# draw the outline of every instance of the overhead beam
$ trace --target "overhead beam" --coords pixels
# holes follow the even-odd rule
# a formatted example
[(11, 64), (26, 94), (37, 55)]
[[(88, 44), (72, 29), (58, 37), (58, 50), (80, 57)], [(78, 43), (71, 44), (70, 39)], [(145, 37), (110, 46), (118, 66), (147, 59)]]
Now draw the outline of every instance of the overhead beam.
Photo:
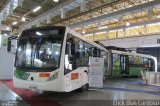
[(7, 6), (10, 1), (11, 0), (6, 0), (5, 5), (4, 3), (0, 10), (0, 14), (6, 6)]
[(24, 0), (18, 0), (18, 6), (22, 7), (22, 4)]
[(124, 9), (114, 12), (107, 14), (97, 17), (82, 21), (79, 22), (68, 26), (71, 28), (77, 28), (83, 26), (89, 25), (92, 24), (97, 23), (98, 20), (103, 20), (101, 21), (109, 20), (115, 18), (119, 18), (126, 15), (132, 14), (132, 12), (139, 12), (144, 10), (142, 9), (149, 9), (150, 7), (159, 6), (160, 4), (160, 0), (155, 0), (153, 1), (139, 5), (132, 7)]
[(4, 3), (4, 7), (0, 10), (0, 19), (1, 17), (0, 21), (5, 20), (8, 15), (12, 14), (13, 10), (18, 7), (18, 0), (7, 0), (5, 4)]
[(65, 18), (66, 15), (65, 8), (62, 8), (61, 11), (61, 17), (62, 19)]
[[(89, 13), (91, 13), (95, 11), (100, 10), (103, 8), (114, 5), (114, 4), (123, 2), (126, 0), (115, 0), (108, 2), (100, 6), (96, 7), (92, 9), (86, 9), (86, 11), (79, 13), (69, 17), (67, 17), (64, 19), (57, 21), (51, 24), (55, 24), (62, 23), (71, 19), (81, 17), (79, 16), (84, 16), (88, 14)], [(93, 1), (91, 0), (89, 0), (91, 1)], [(96, 0), (93, 0), (94, 1)]]
[(148, 17), (151, 18), (152, 18), (154, 14), (153, 9), (153, 7), (150, 7), (148, 10)]
[(51, 23), (51, 17), (49, 15), (47, 18), (47, 24)]
[(86, 11), (86, 2), (87, 4), (86, 0), (81, 0), (80, 11), (82, 12)]

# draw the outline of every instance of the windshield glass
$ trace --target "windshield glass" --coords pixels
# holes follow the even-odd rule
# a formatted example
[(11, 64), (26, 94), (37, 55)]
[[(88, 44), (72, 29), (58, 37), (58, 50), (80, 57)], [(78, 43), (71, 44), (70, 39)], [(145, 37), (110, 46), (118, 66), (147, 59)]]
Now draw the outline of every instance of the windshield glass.
[(20, 38), (18, 48), (16, 55), (16, 59), (15, 66), (18, 67), (38, 68), (49, 68), (47, 69), (54, 68), (58, 68), (60, 63), (61, 50), (62, 46), (63, 39), (64, 34), (63, 34), (58, 30), (45, 30), (43, 31), (34, 31), (26, 33)]

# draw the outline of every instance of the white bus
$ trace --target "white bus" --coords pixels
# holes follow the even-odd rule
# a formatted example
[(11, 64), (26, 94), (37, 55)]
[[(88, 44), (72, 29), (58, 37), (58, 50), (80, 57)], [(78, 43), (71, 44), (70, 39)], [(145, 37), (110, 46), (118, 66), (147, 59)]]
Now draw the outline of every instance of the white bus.
[(100, 45), (108, 50), (107, 55), (107, 60), (105, 60), (104, 71), (104, 77), (117, 77), (115, 78), (124, 77), (140, 77), (141, 75), (141, 71), (147, 72), (148, 71), (157, 72), (158, 67), (157, 66), (157, 57), (151, 56), (153, 55), (145, 54), (136, 53), (136, 51), (132, 51), (128, 49), (124, 48), (121, 48), (113, 46), (106, 46), (101, 43), (102, 42), (96, 42)]
[[(15, 68), (13, 78), (13, 83), (16, 88), (33, 89), (44, 91), (68, 92), (69, 92), (79, 88), (83, 90), (88, 89), (88, 77), (89, 65), (88, 67), (89, 56), (95, 57), (99, 57), (102, 56), (102, 50), (103, 52), (103, 57), (107, 51), (108, 50), (95, 43), (84, 38), (79, 34), (68, 28), (63, 26), (45, 26), (47, 27), (42, 27), (25, 30), (24, 30), (19, 38), (18, 43), (15, 59)], [(8, 46), (8, 50), (10, 50), (11, 46), (9, 45)], [(9, 44), (11, 43), (10, 39), (8, 45)]]
[[(147, 55), (130, 52), (115, 50), (112, 48), (108, 49), (108, 48), (86, 39), (81, 35), (72, 30), (67, 27), (61, 26), (45, 26), (47, 27), (42, 27), (30, 29), (23, 31), (21, 35), (18, 39), (18, 42), (15, 59), (15, 65), (14, 63), (15, 68), (13, 78), (13, 83), (15, 87), (19, 88), (30, 89), (34, 89), (42, 91), (69, 92), (78, 89), (84, 90), (88, 89), (89, 85), (89, 73), (89, 57), (103, 57), (105, 61), (104, 62), (104, 77), (121, 76), (126, 76), (139, 75), (142, 68), (147, 70), (145, 71), (157, 71), (157, 58), (150, 55)], [(11, 38), (8, 43), (8, 51), (12, 50), (11, 49)]]
[(111, 56), (109, 58), (111, 59), (109, 59), (111, 63), (109, 66), (110, 67), (110, 71), (108, 71), (108, 76), (117, 77), (121, 76), (121, 77), (125, 76), (127, 77), (131, 77), (135, 76), (137, 77), (141, 76), (141, 71), (143, 70), (144, 72), (149, 71), (157, 72), (157, 58), (153, 56), (144, 54), (136, 53), (135, 51), (133, 52), (129, 52), (117, 50), (112, 50), (114, 49), (108, 51), (111, 52)]

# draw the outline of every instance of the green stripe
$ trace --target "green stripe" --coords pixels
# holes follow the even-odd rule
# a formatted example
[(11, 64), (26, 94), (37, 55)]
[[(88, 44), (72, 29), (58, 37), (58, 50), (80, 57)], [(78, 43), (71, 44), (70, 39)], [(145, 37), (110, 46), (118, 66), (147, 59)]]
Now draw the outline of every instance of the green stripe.
[(26, 72), (22, 71), (24, 70), (16, 69), (15, 72), (15, 76), (20, 79), (23, 79), (24, 75), (25, 77)]

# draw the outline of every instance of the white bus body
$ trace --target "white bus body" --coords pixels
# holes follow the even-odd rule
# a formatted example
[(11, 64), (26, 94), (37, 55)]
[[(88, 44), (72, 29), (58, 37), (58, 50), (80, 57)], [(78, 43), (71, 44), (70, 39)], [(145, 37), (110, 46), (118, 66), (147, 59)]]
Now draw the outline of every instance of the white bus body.
[[(74, 37), (76, 37), (86, 42), (86, 43), (103, 50), (107, 52), (107, 50), (95, 43), (91, 41), (89, 41), (82, 37), (81, 35), (66, 27), (63, 28), (65, 28), (64, 39), (62, 39), (63, 42), (61, 48), (62, 46), (60, 57), (60, 63), (59, 68), (58, 68), (54, 70), (49, 70), (49, 72), (45, 70), (40, 72), (36, 70), (38, 70), (39, 69), (25, 68), (16, 66), (16, 63), (18, 60), (17, 56), (20, 54), (18, 53), (20, 50), (21, 43), (18, 44), (18, 46), (16, 56), (16, 60), (15, 64), (16, 70), (14, 71), (13, 80), (14, 86), (18, 88), (30, 89), (34, 89), (44, 91), (48, 91), (65, 92), (69, 92), (79, 88), (88, 87), (88, 72), (89, 67), (77, 67), (77, 68), (72, 70), (72, 67), (71, 69), (69, 73), (64, 74), (65, 72), (65, 68), (64, 68), (66, 64), (69, 68), (73, 66), (71, 65), (73, 64), (68, 63), (67, 55), (65, 53), (67, 41), (67, 37), (69, 33), (70, 34)], [(39, 29), (35, 29), (35, 30), (39, 31), (44, 30), (43, 28), (37, 28)], [(54, 30), (54, 27), (49, 27), (49, 30)], [(27, 50), (24, 52), (31, 52), (27, 49), (27, 45), (25, 48)], [(39, 60), (36, 61), (38, 62), (33, 64), (40, 64)], [(44, 36), (39, 33), (35, 32), (40, 36)], [(21, 42), (21, 37), (19, 41), (20, 42)], [(35, 31), (33, 30), (31, 28), (31, 31)], [(32, 50), (34, 48), (33, 46)], [(41, 65), (37, 66), (40, 67), (40, 66)], [(60, 28), (62, 27), (57, 27)], [(23, 36), (23, 31), (22, 34)], [(27, 34), (27, 31), (26, 32)], [(24, 41), (25, 43), (25, 40)], [(22, 45), (23, 47), (23, 44)]]

